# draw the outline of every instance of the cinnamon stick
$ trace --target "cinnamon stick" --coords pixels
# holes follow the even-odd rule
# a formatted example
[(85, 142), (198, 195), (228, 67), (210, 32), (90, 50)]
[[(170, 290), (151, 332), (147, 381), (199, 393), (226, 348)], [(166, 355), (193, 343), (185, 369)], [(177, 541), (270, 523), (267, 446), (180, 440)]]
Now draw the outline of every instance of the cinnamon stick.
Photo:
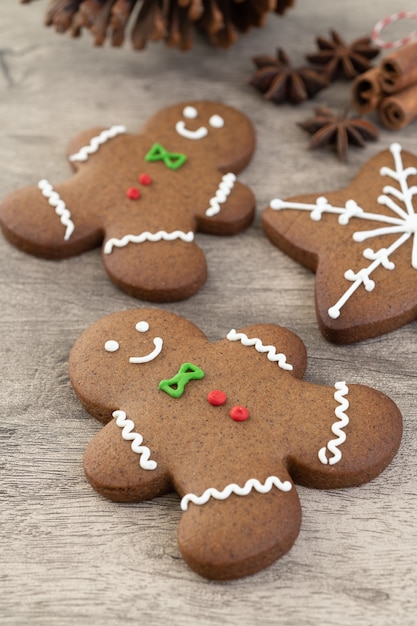
[(408, 125), (417, 115), (417, 83), (398, 93), (383, 97), (379, 106), (379, 114), (381, 122), (390, 129), (394, 130), (398, 130)]
[(362, 74), (357, 77), (353, 84), (352, 91), (352, 106), (362, 115), (377, 109), (382, 96), (380, 81), (380, 69), (375, 67)]
[(396, 50), (382, 60), (380, 66), (381, 74), (380, 78), (382, 91), (389, 94), (396, 93), (404, 89), (417, 82), (417, 41)]

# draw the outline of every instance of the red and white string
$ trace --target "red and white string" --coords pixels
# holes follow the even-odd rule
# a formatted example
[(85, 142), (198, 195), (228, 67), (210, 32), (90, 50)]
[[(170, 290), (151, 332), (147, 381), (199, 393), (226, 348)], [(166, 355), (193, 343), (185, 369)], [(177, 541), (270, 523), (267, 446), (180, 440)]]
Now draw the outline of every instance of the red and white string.
[(379, 47), (385, 49), (390, 49), (402, 47), (416, 40), (417, 40), (417, 30), (412, 32), (406, 36), (397, 40), (391, 41), (384, 41), (380, 36), (382, 31), (391, 24), (397, 21), (405, 19), (417, 19), (417, 12), (413, 11), (400, 11), (382, 19), (375, 25), (371, 35), (372, 41)]

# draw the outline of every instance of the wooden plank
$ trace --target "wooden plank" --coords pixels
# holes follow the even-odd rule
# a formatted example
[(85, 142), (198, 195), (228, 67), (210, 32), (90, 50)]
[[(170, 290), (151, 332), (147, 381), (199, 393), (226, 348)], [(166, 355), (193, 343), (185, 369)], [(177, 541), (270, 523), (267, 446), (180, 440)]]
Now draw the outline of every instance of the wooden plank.
[[(139, 304), (112, 286), (103, 269), (99, 251), (56, 263), (28, 257), (0, 238), (1, 357), (0, 362), (1, 443), (0, 534), (0, 624), (118, 626), (123, 624), (224, 626), (341, 624), (411, 625), (415, 623), (417, 570), (416, 453), (415, 323), (382, 338), (347, 347), (329, 345), (321, 336), (315, 322), (312, 275), (276, 250), (262, 235), (259, 213), (273, 197), (313, 189), (335, 189), (349, 182), (364, 161), (394, 140), (415, 151), (415, 125), (395, 134), (382, 129), (380, 142), (350, 152), (348, 164), (341, 163), (329, 152), (312, 153), (306, 150), (308, 138), (295, 124), (309, 115), (314, 103), (277, 107), (264, 102), (246, 83), (253, 70), (250, 57), (283, 46), (299, 64), (305, 53), (314, 50), (314, 37), (336, 27), (350, 40), (369, 31), (378, 19), (400, 8), (391, 0), (368, 4), (358, 0), (301, 2), (283, 20), (270, 16), (265, 27), (240, 38), (227, 52), (213, 49), (197, 38), (192, 52), (184, 54), (153, 43), (143, 52), (93, 48), (88, 34), (76, 42), (42, 27), (44, 0), (24, 6), (10, 0), (0, 5), (0, 195), (45, 176), (56, 182), (70, 175), (63, 153), (68, 139), (86, 127), (122, 123), (134, 131), (156, 110), (169, 102), (196, 97), (222, 100), (243, 109), (254, 120), (258, 134), (257, 156), (240, 178), (256, 192), (259, 211), (253, 228), (235, 238), (197, 237), (208, 259), (209, 277), (206, 286), (189, 301), (162, 306), (195, 321), (213, 341), (223, 336), (230, 328), (257, 322), (275, 322), (291, 328), (306, 342), (310, 356), (306, 379), (325, 385), (344, 378), (381, 389), (397, 402), (404, 415), (404, 438), (399, 454), (384, 474), (370, 484), (351, 490), (321, 492), (299, 488), (303, 511), (303, 528), (293, 550), (276, 564), (253, 577), (226, 584), (209, 583), (189, 570), (180, 557), (176, 540), (180, 501), (173, 495), (137, 505), (116, 505), (97, 496), (83, 479), (82, 453), (99, 426), (81, 407), (70, 387), (67, 372), (68, 353), (77, 336), (98, 317)], [(342, 81), (318, 96), (316, 102), (337, 107), (348, 102), (350, 85)]]

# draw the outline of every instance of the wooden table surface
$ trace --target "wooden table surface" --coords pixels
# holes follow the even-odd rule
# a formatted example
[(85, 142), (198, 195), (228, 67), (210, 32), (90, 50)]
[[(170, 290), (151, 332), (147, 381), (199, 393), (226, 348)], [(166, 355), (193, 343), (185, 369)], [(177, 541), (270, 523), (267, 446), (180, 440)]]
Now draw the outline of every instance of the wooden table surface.
[[(212, 341), (221, 338), (231, 328), (269, 321), (290, 327), (306, 342), (309, 358), (306, 380), (332, 385), (336, 379), (364, 383), (384, 391), (398, 404), (404, 416), (404, 435), (400, 450), (390, 467), (376, 480), (359, 488), (327, 491), (299, 489), (303, 512), (302, 530), (292, 550), (274, 565), (252, 577), (220, 584), (197, 577), (182, 561), (177, 546), (176, 532), (180, 511), (176, 494), (135, 505), (116, 504), (99, 497), (84, 480), (82, 453), (100, 426), (84, 411), (70, 387), (66, 364), (72, 343), (89, 324), (108, 313), (142, 305), (115, 288), (105, 275), (98, 250), (62, 262), (42, 261), (17, 250), (0, 237), (1, 358), (0, 617), (0, 624), (117, 626), (130, 624), (215, 625), (417, 625), (417, 450), (416, 323), (383, 337), (347, 347), (328, 344), (317, 330), (313, 300), (314, 276), (278, 251), (265, 239), (260, 226), (260, 212), (274, 196), (289, 196), (305, 190), (325, 191), (347, 185), (363, 162), (396, 140), (409, 150), (416, 150), (417, 122), (397, 133), (381, 128), (379, 141), (350, 151), (348, 164), (340, 162), (331, 151), (308, 152), (308, 136), (295, 124), (311, 114), (313, 101), (297, 107), (269, 105), (246, 83), (253, 72), (252, 55), (273, 52), (280, 45), (300, 64), (304, 53), (315, 50), (315, 36), (336, 28), (349, 40), (370, 31), (377, 20), (398, 10), (415, 8), (411, 0), (381, 0), (367, 3), (362, 0), (301, 0), (283, 19), (270, 15), (265, 28), (241, 37), (229, 51), (212, 49), (196, 38), (194, 49), (186, 54), (153, 43), (141, 54), (130, 49), (93, 48), (88, 33), (77, 42), (42, 26), (46, 0), (23, 6), (12, 0), (2, 0), (0, 7), (0, 195), (45, 177), (57, 182), (70, 175), (64, 152), (68, 139), (85, 128), (123, 123), (131, 130), (138, 129), (151, 113), (171, 102), (200, 98), (221, 100), (245, 110), (256, 126), (259, 142), (254, 160), (240, 176), (257, 196), (258, 215), (252, 228), (235, 238), (197, 237), (208, 259), (209, 277), (204, 289), (187, 301), (162, 306), (197, 323)], [(319, 95), (315, 102), (342, 109), (349, 100), (350, 84), (342, 81)]]

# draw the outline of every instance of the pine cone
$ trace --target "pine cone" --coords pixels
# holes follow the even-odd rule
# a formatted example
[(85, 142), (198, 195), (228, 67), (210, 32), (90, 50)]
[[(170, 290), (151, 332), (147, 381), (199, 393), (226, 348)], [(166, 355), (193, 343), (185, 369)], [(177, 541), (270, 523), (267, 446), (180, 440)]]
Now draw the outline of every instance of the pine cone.
[[(175, 46), (182, 50), (187, 50), (192, 47), (192, 31), (195, 29), (206, 34), (213, 45), (227, 47), (233, 44), (239, 32), (246, 33), (251, 27), (262, 27), (269, 11), (282, 16), (288, 8), (294, 6), (296, 0), (51, 0), (46, 15), (45, 21), (48, 26), (53, 26), (57, 32), (70, 31), (73, 37), (78, 37), (83, 29), (88, 29), (94, 37), (94, 44), (100, 46), (108, 39), (113, 46), (122, 46), (128, 29), (133, 48), (139, 50), (143, 49), (149, 41), (164, 39), (169, 46)], [(33, 0), (19, 0), (23, 3), (28, 3)]]

